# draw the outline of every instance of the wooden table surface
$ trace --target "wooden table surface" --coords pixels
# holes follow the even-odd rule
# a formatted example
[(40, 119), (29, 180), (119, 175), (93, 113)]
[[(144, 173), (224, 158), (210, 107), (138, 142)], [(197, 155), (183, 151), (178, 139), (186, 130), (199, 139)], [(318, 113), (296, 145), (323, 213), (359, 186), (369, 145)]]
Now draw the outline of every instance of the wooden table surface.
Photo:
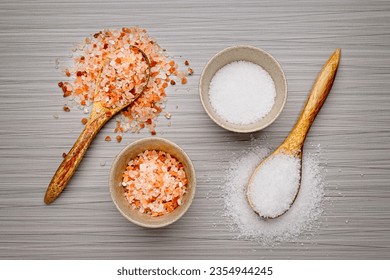
[[(377, 0), (281, 1), (229, 1), (225, 0), (169, 1), (56, 1), (0, 0), (0, 259), (214, 259), (263, 259), (390, 259), (390, 2)], [(122, 143), (104, 142), (104, 135), (113, 135), (114, 122), (110, 122), (96, 138), (74, 177), (61, 197), (51, 206), (44, 206), (43, 196), (52, 175), (82, 129), (80, 121), (83, 114), (74, 110), (68, 114), (61, 110), (64, 100), (56, 84), (64, 76), (54, 65), (58, 57), (62, 66), (69, 64), (72, 46), (88, 35), (102, 29), (134, 25), (144, 27), (178, 61), (189, 60), (195, 73), (186, 86), (178, 86), (169, 94), (167, 108), (172, 114), (172, 127), (161, 117), (157, 127), (157, 135), (171, 140), (182, 146), (192, 159), (197, 172), (198, 188), (193, 205), (182, 219), (168, 228), (152, 230), (140, 228), (128, 222), (119, 214), (110, 198), (107, 181), (113, 157), (125, 146), (135, 140), (150, 136), (146, 131), (136, 134), (126, 134)], [(223, 201), (220, 190), (226, 168), (234, 157), (233, 152), (241, 152), (250, 146), (251, 135), (228, 132), (214, 124), (205, 113), (199, 100), (197, 84), (203, 67), (211, 56), (226, 47), (237, 44), (247, 44), (262, 48), (273, 54), (283, 67), (288, 81), (289, 95), (284, 111), (275, 123), (263, 131), (252, 135), (256, 138), (266, 137), (271, 146), (278, 146), (293, 126), (317, 73), (330, 54), (338, 47), (342, 47), (342, 58), (335, 84), (307, 139), (312, 145), (322, 145), (323, 157), (322, 164), (326, 169), (326, 203), (319, 230), (302, 234), (296, 242), (284, 242), (273, 249), (253, 241), (235, 239), (235, 234), (229, 231), (227, 218), (223, 216)], [(309, 144), (306, 151), (315, 150)]]

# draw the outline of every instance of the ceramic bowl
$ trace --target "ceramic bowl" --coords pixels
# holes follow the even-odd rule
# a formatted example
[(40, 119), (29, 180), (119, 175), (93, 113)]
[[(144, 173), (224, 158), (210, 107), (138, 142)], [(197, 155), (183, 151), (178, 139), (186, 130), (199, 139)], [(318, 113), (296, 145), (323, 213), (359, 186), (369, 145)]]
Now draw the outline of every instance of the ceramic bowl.
[[(155, 137), (151, 137), (136, 141), (126, 147), (118, 154), (113, 163), (110, 174), (109, 183), (111, 196), (114, 203), (121, 214), (127, 219), (137, 225), (149, 228), (158, 228), (167, 226), (175, 222), (183, 216), (190, 206), (194, 197), (196, 186), (196, 179), (194, 167), (188, 155), (177, 145), (172, 142), (162, 138)], [(121, 184), (122, 182), (122, 175), (129, 161), (146, 150), (160, 150), (170, 154), (180, 161), (183, 165), (188, 180), (187, 191), (183, 199), (183, 204), (179, 206), (172, 212), (158, 217), (151, 217), (150, 215), (141, 213), (136, 209), (132, 209), (124, 194), (124, 189)]]
[[(280, 65), (270, 54), (263, 50), (252, 46), (241, 45), (227, 48), (218, 53), (209, 60), (202, 72), (199, 83), (199, 92), (202, 105), (209, 116), (215, 123), (224, 128), (231, 131), (243, 133), (248, 133), (258, 131), (265, 128), (274, 122), (280, 114), (284, 107), (287, 97), (287, 82), (283, 71)], [(251, 62), (259, 65), (270, 74), (274, 82), (276, 90), (276, 95), (275, 102), (270, 112), (263, 118), (253, 123), (246, 125), (230, 123), (219, 116), (211, 106), (209, 96), (209, 89), (210, 83), (213, 77), (219, 69), (232, 62), (241, 60)]]

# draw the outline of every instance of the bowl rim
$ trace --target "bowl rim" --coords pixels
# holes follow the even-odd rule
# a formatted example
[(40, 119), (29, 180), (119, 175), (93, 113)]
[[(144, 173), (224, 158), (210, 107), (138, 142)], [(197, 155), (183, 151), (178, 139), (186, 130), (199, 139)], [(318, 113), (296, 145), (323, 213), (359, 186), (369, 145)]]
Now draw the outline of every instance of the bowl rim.
[[(109, 188), (111, 199), (120, 213), (125, 218), (129, 221), (139, 226), (147, 228), (160, 228), (168, 226), (179, 220), (188, 210), (192, 203), (195, 196), (197, 180), (196, 179), (196, 174), (194, 166), (190, 158), (184, 150), (180, 146), (173, 142), (165, 138), (153, 136), (139, 139), (129, 144), (120, 151), (114, 159), (112, 163), (109, 175)], [(186, 202), (181, 206), (181, 212), (173, 219), (168, 220), (164, 223), (158, 224), (152, 224), (133, 219), (124, 212), (119, 206), (116, 199), (114, 197), (114, 187), (112, 183), (113, 181), (116, 164), (120, 157), (124, 156), (127, 152), (136, 146), (143, 143), (148, 141), (159, 141), (169, 145), (173, 147), (180, 152), (188, 163), (188, 168), (192, 174), (193, 179), (191, 186), (192, 191), (188, 194)]]
[[(288, 95), (288, 86), (286, 77), (283, 69), (280, 63), (269, 53), (263, 49), (250, 45), (241, 44), (228, 47), (223, 49), (211, 57), (206, 64), (203, 69), (199, 80), (198, 87), (198, 91), (202, 105), (207, 114), (216, 124), (225, 129), (233, 132), (242, 133), (250, 133), (259, 131), (271, 125), (280, 115), (284, 108), (287, 101)], [(256, 127), (252, 129), (237, 128), (226, 125), (218, 121), (211, 113), (205, 103), (202, 92), (202, 88), (204, 75), (206, 70), (214, 61), (217, 58), (225, 53), (235, 49), (239, 49), (241, 48), (254, 50), (264, 54), (270, 58), (280, 70), (282, 77), (285, 90), (284, 91), (283, 101), (282, 102), (280, 108), (272, 119), (267, 123), (261, 126)]]

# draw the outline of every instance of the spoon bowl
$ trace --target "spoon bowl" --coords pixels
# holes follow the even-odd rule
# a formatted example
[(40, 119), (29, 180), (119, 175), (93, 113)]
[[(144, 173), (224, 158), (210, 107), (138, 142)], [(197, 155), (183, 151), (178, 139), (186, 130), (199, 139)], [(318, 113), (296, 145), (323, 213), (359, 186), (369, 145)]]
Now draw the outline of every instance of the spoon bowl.
[[(264, 219), (271, 219), (279, 217), (288, 211), (294, 202), (300, 190), (302, 170), (302, 155), (304, 142), (314, 120), (325, 101), (332, 87), (337, 71), (340, 59), (341, 50), (337, 49), (330, 57), (324, 65), (315, 82), (312, 88), (306, 103), (293, 129), (280, 146), (268, 157), (261, 162), (256, 168), (250, 178), (247, 187), (246, 193), (248, 202), (253, 210)], [(274, 162), (277, 158), (277, 163)]]
[[(300, 155), (291, 155), (284, 152), (274, 152), (258, 165), (250, 178), (247, 189), (247, 196), (249, 204), (254, 211), (264, 219), (274, 219), (286, 213), (297, 197), (300, 189), (302, 169), (302, 164)], [(285, 174), (282, 176), (279, 174)]]

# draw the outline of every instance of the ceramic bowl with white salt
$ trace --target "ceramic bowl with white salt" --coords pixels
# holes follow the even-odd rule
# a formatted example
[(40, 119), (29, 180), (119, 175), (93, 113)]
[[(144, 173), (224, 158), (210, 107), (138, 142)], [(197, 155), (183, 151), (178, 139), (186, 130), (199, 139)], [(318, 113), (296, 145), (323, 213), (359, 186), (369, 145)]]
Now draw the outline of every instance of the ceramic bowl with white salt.
[(251, 46), (241, 45), (227, 48), (223, 50), (210, 59), (203, 70), (199, 84), (199, 92), (202, 105), (209, 116), (215, 123), (224, 128), (231, 131), (243, 133), (248, 133), (258, 131), (268, 126), (274, 122), (280, 114), (284, 107), (287, 97), (287, 82), (283, 71), (279, 63), (268, 53), (261, 49)]

